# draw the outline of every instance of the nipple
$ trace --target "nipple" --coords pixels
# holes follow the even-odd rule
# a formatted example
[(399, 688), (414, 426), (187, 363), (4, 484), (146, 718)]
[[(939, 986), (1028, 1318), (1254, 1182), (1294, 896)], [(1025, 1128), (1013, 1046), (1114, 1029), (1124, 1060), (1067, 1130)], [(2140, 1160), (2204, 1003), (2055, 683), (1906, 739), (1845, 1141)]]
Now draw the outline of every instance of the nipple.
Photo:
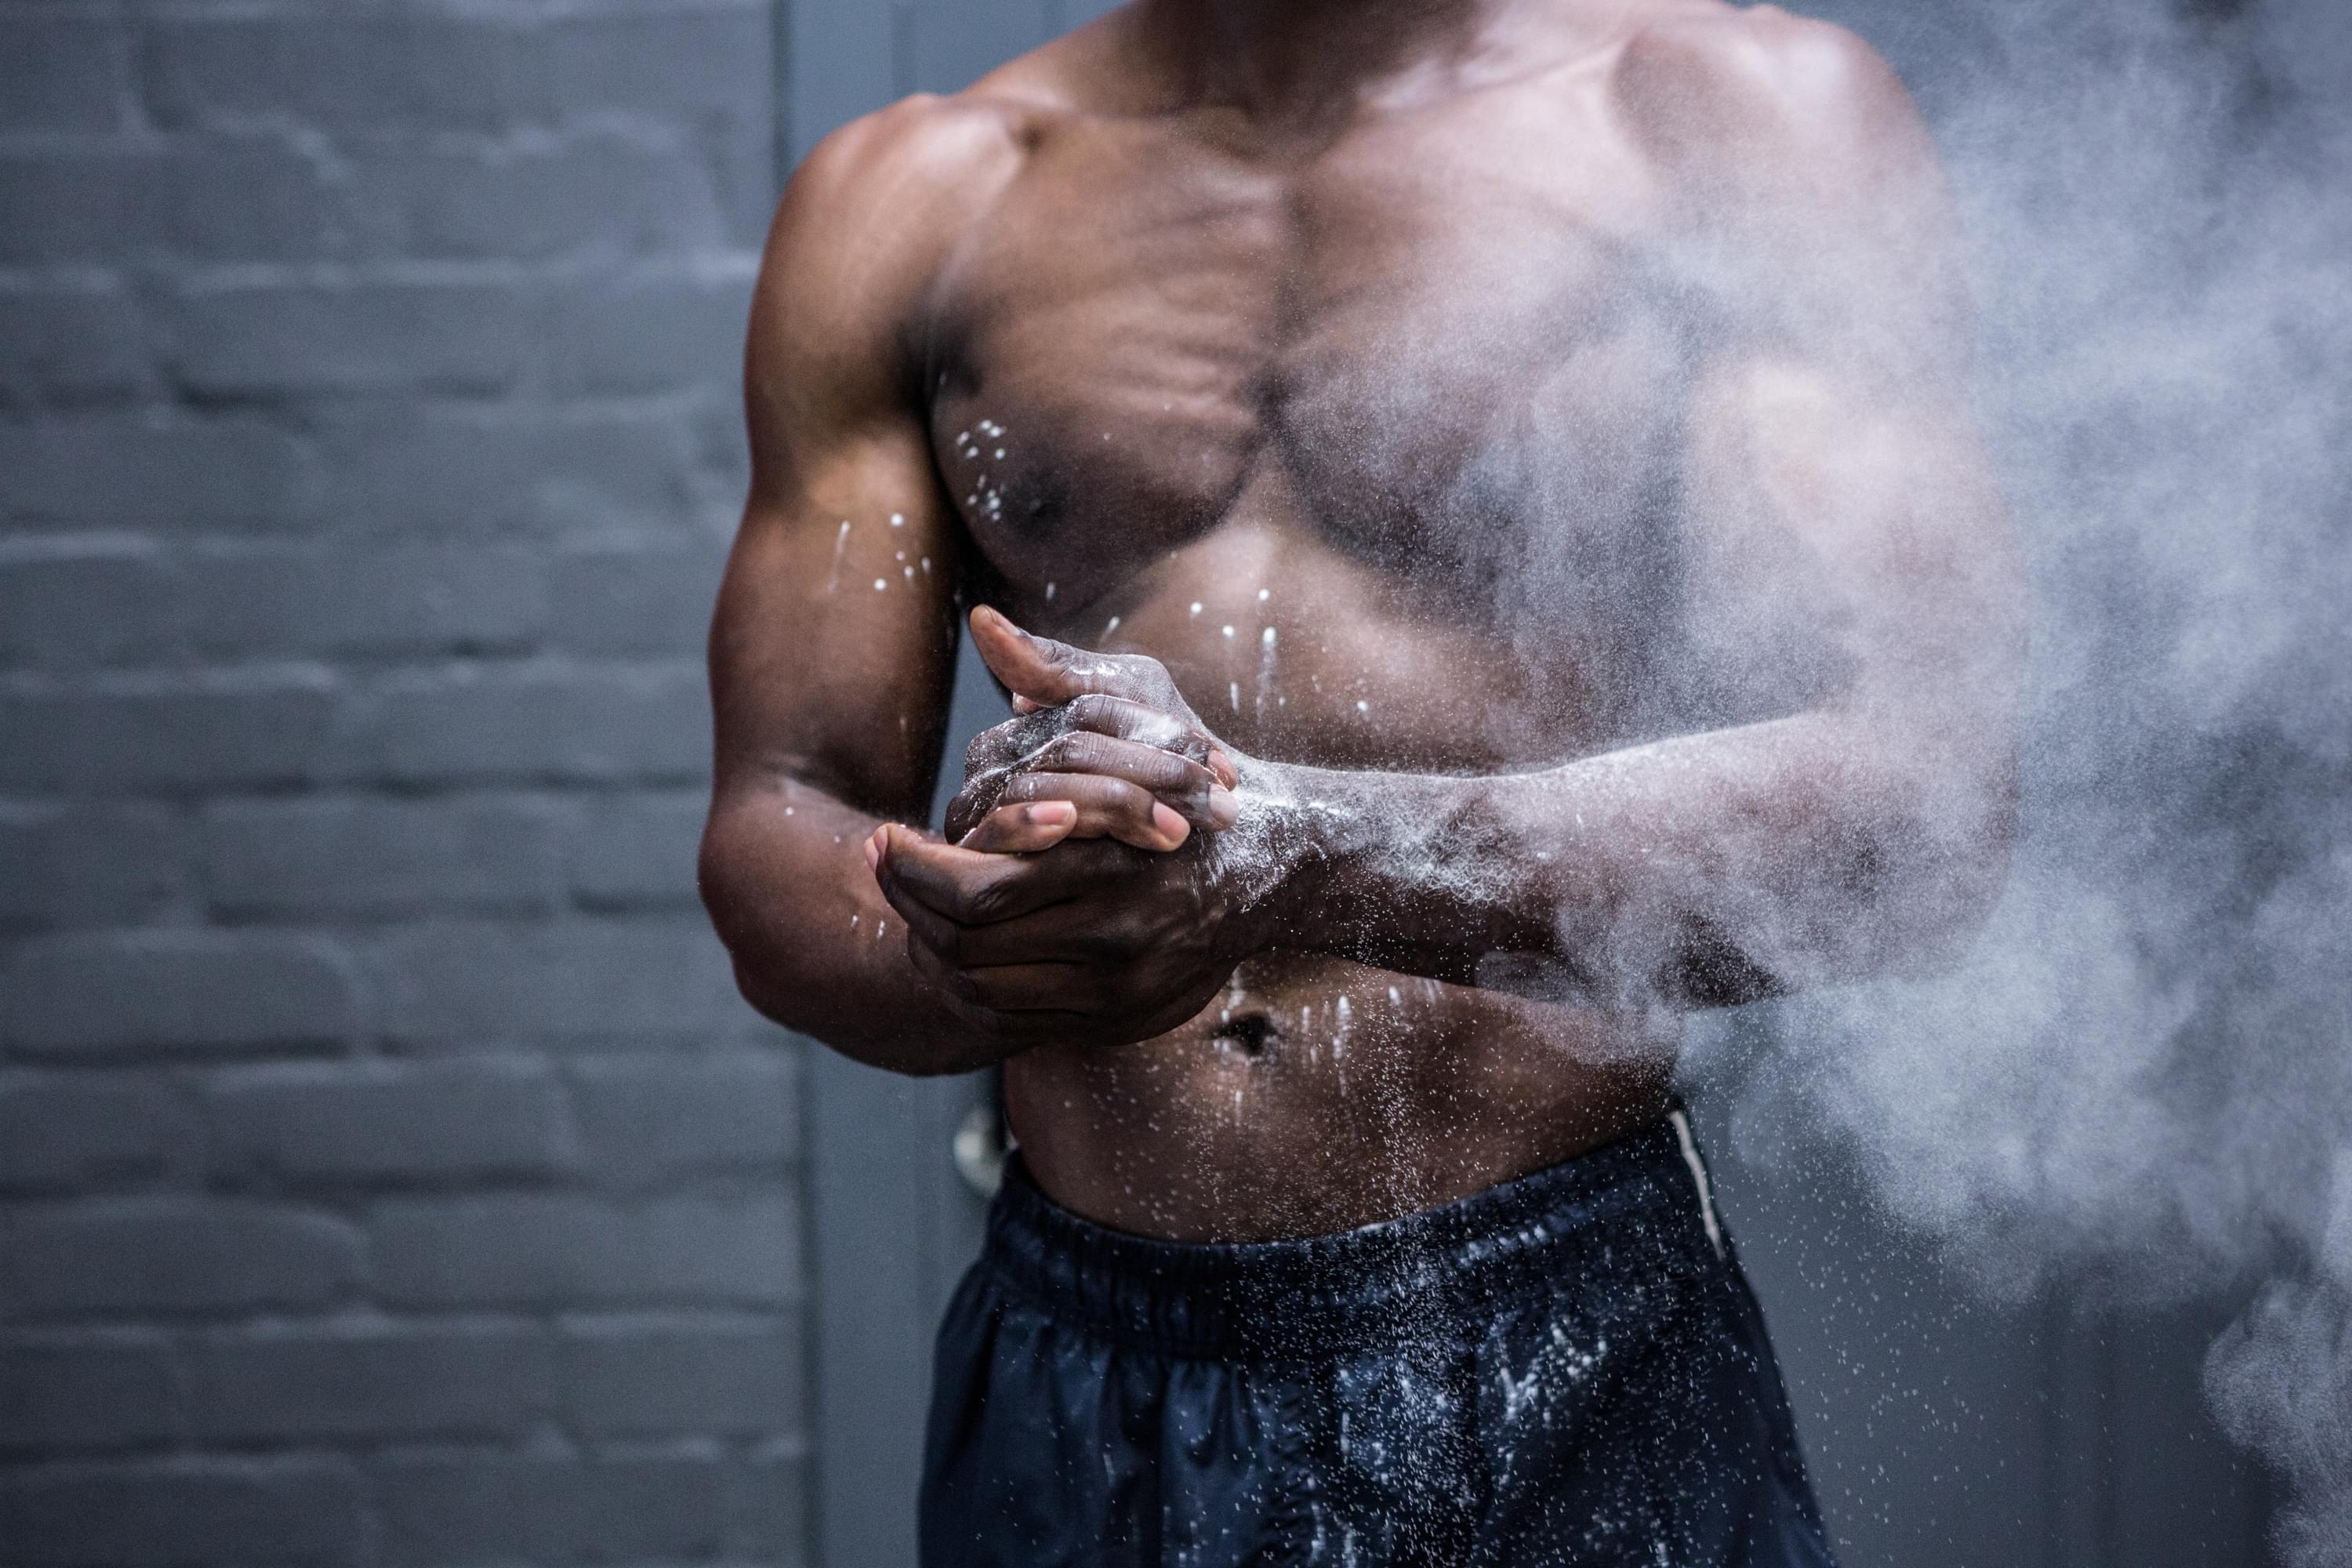
[(1272, 1018), (1263, 1012), (1253, 1011), (1221, 1022), (1212, 1038), (1219, 1046), (1239, 1049), (1244, 1055), (1254, 1058), (1263, 1055), (1269, 1042), (1276, 1037), (1277, 1032)]

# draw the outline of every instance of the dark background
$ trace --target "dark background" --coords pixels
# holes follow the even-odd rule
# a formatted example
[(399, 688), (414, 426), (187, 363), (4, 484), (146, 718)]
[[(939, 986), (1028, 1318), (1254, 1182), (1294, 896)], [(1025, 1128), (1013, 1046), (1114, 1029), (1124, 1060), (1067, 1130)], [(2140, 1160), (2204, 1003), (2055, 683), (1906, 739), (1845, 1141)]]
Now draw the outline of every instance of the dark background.
[[(741, 1007), (691, 893), (707, 741), (698, 643), (743, 480), (735, 383), (743, 308), (779, 170), (839, 121), (914, 88), (950, 89), (1099, 8), (1033, 0), (404, 4), (8, 4), (0, 8), (0, 1565), (908, 1563), (910, 1463), (934, 1309), (971, 1245), (978, 1211), (946, 1148), (975, 1087), (883, 1080), (767, 1027)], [(2258, 1562), (2263, 1489), (2220, 1446), (2197, 1396), (2206, 1321), (2091, 1314), (2057, 1297), (1993, 1312), (1882, 1225), (1837, 1161), (1811, 1152), (1717, 1173), (1779, 1337), (1825, 1501), (1852, 1564), (2150, 1568)], [(1924, 89), (1968, 43), (1914, 0), (1838, 5)], [(1702, 1120), (1725, 1152), (1732, 1085), (1699, 1085)], [(967, 680), (959, 724), (987, 722), (990, 694)]]

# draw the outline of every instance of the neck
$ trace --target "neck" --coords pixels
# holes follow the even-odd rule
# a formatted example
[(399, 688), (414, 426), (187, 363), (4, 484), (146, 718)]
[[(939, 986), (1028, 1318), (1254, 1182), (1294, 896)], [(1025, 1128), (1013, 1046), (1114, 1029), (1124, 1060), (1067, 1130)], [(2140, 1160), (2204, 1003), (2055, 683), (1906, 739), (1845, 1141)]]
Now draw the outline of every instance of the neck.
[(1480, 63), (1509, 68), (1538, 57), (1572, 58), (1609, 43), (1640, 8), (1642, 0), (1145, 0), (1142, 14), (1197, 100), (1236, 108), (1256, 121), (1307, 126), (1345, 119), (1368, 98), (1390, 87), (1475, 74)]
[(1255, 118), (1307, 118), (1358, 99), (1376, 82), (1423, 67), (1439, 66), (1469, 51), (1486, 23), (1515, 5), (1515, 0), (1153, 0), (1168, 37), (1176, 45), (1202, 97), (1236, 106)]

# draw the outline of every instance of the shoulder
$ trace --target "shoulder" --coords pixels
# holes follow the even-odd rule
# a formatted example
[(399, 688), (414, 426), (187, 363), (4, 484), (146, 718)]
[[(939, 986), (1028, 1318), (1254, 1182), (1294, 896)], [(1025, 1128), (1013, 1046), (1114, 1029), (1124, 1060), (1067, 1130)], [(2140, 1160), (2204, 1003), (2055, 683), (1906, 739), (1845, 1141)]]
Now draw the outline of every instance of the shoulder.
[(828, 135), (808, 154), (788, 181), (772, 226), (767, 254), (770, 264), (802, 265), (830, 256), (856, 262), (856, 270), (866, 275), (919, 265), (978, 215), (1017, 174), (1024, 156), (1024, 115), (1022, 106), (978, 98), (917, 95), (849, 122)]
[(1034, 110), (1021, 103), (969, 95), (912, 97), (845, 124), (824, 138), (795, 169), (780, 200), (766, 241), (751, 311), (750, 346), (755, 384), (786, 375), (842, 390), (861, 386), (884, 398), (909, 368), (909, 345), (929, 284), (950, 249), (1021, 172)]
[[(1004, 64), (958, 93), (916, 94), (843, 125), (814, 147), (789, 181), (778, 211), (778, 228), (791, 237), (807, 236), (826, 244), (887, 239), (894, 242), (893, 255), (944, 242), (985, 212), (1053, 131), (1087, 111), (1088, 90), (1125, 75), (1119, 13), (1115, 14)], [(868, 265), (885, 258), (869, 252)]]
[(1899, 77), (1867, 42), (1843, 27), (1767, 5), (1736, 8), (1709, 1), (1663, 10), (1631, 37), (1620, 60), (1615, 94), (1634, 130), (1664, 162), (1708, 177), (1708, 183), (1838, 184), (1917, 174), (1934, 165), (1933, 145)]

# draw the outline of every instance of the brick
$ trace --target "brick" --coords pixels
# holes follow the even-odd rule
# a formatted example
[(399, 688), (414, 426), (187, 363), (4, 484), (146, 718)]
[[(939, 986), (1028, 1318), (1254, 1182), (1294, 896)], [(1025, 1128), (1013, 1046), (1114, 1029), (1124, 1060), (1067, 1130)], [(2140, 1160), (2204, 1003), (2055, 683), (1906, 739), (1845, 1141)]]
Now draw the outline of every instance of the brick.
[(538, 555), (517, 549), (430, 545), (336, 549), (316, 545), (297, 550), (250, 548), (206, 551), (182, 568), (190, 606), (184, 619), (196, 649), (221, 657), (281, 656), (376, 657), (510, 651), (529, 647), (542, 632), (547, 614), (544, 575)]
[(161, 303), (165, 373), (200, 396), (248, 396), (395, 391), (482, 394), (498, 391), (512, 382), (520, 362), (526, 298), (509, 283), (375, 281), (343, 285), (242, 285), (179, 294)]
[(793, 1301), (799, 1294), (797, 1206), (780, 1194), (763, 1193), (729, 1197), (680, 1197), (620, 1204), (581, 1194), (557, 1194), (397, 1200), (380, 1204), (369, 1225), (380, 1301), (409, 1308), (709, 1305), (772, 1307)]
[(127, 96), (126, 58), (119, 28), (110, 18), (29, 14), (24, 6), (0, 11), (0, 132), (102, 132), (118, 127)]
[(437, 1568), (521, 1563), (546, 1564), (701, 1559), (715, 1555), (724, 1544), (729, 1475), (724, 1460), (698, 1457), (596, 1459), (486, 1455), (386, 1461), (374, 1472), (384, 1525), (383, 1560), (387, 1564)]
[(175, 138), (164, 151), (143, 161), (131, 175), (139, 197), (130, 216), (136, 224), (136, 248), (162, 258), (208, 263), (260, 262), (276, 264), (348, 258), (359, 252), (360, 235), (349, 188), (333, 182), (320, 160), (277, 138)]
[(348, 1225), (315, 1213), (226, 1201), (157, 1198), (19, 1210), (7, 1224), (5, 1286), (8, 1314), (18, 1320), (320, 1309), (342, 1300), (357, 1284), (361, 1254), (357, 1237)]
[(288, 120), (350, 131), (492, 129), (509, 119), (517, 93), (514, 29), (506, 25), (450, 16), (362, 15), (162, 16), (150, 23), (150, 65), (146, 84), (150, 110), (163, 125), (248, 124), (260, 120)]
[(557, 1363), (562, 1416), (576, 1435), (593, 1441), (710, 1434), (741, 1436), (795, 1433), (804, 1408), (803, 1364), (805, 1345), (798, 1318), (787, 1313), (769, 1320), (737, 1322), (612, 1322), (573, 1328), (561, 1342)]
[(175, 17), (155, 22), (149, 99), (152, 113), (166, 125), (247, 123), (284, 118), (360, 133), (387, 130), (494, 131), (528, 123), (557, 123), (583, 115), (636, 114), (658, 121), (713, 121), (763, 131), (772, 103), (770, 22), (764, 6), (740, 4), (639, 16), (577, 13), (538, 26), (492, 16), (442, 13)]
[(545, 338), (550, 384), (557, 393), (592, 395), (647, 394), (694, 388), (720, 392), (740, 382), (753, 262), (747, 255), (740, 267), (586, 283), (564, 291), (552, 299)]
[[(0, 264), (47, 266), (84, 263), (120, 265), (126, 237), (138, 232), (139, 197), (146, 159), (120, 144), (84, 144), (0, 152)], [(0, 44), (0, 71), (8, 68), (5, 44)], [(5, 113), (6, 89), (0, 85), (0, 114)]]
[(67, 1341), (0, 1342), (0, 1455), (50, 1457), (71, 1453), (136, 1449), (172, 1443), (180, 1434), (179, 1404), (168, 1347), (152, 1337), (136, 1340), (78, 1338)]
[(177, 817), (165, 808), (141, 805), (59, 808), (0, 812), (0, 922), (58, 926), (79, 926), (131, 923), (151, 917), (180, 892), (184, 882)]
[(708, 121), (755, 131), (770, 123), (773, 105), (772, 17), (764, 4), (735, 4), (692, 10), (635, 15), (619, 12), (570, 14), (535, 42), (543, 68), (535, 86), (543, 96), (536, 107), (549, 118), (586, 104), (608, 114), (632, 111), (658, 119)]
[(341, 1045), (355, 1034), (358, 1010), (352, 967), (339, 949), (319, 937), (275, 932), (148, 931), (78, 933), (40, 939), (21, 947), (8, 965), (1, 1041), (18, 1054), (42, 1056), (260, 1051)]
[(403, 406), (349, 418), (321, 415), (321, 446), (329, 479), (321, 512), (360, 537), (459, 538), (470, 543), (501, 535), (555, 536), (569, 532), (674, 526), (698, 509), (698, 432), (674, 412), (572, 413), (514, 408), (435, 409)]
[(603, 1181), (629, 1185), (648, 1184), (692, 1173), (773, 1171), (796, 1158), (800, 1151), (799, 1106), (794, 1059), (779, 1054), (747, 1053), (713, 1058), (642, 1058), (625, 1056), (586, 1058), (572, 1068), (574, 1115), (586, 1166)]
[(808, 1456), (799, 1442), (767, 1443), (742, 1462), (735, 1473), (730, 1506), (731, 1551), (744, 1559), (794, 1567), (803, 1563), (810, 1538), (807, 1508), (810, 1486)]
[(0, 514), (13, 522), (202, 531), (257, 525), (280, 527), (311, 519), (317, 508), (317, 470), (298, 439), (284, 431), (243, 416), (197, 416), (141, 413), (94, 413), (0, 425), (0, 471), (8, 480), (0, 489)]
[(189, 1422), (197, 1440), (215, 1445), (393, 1439), (495, 1440), (522, 1437), (550, 1404), (550, 1351), (540, 1331), (510, 1325), (424, 1329), (374, 1328), (355, 1331), (277, 1331), (229, 1332), (202, 1340), (186, 1352)]
[(0, 402), (24, 405), (124, 399), (138, 394), (148, 384), (148, 358), (139, 305), (133, 298), (111, 290), (45, 289), (0, 292)]
[(23, 668), (68, 670), (152, 660), (165, 654), (173, 643), (178, 621), (177, 582), (152, 547), (122, 541), (102, 540), (30, 554), (0, 554), (0, 664)]
[(201, 1130), (193, 1110), (172, 1086), (154, 1078), (110, 1075), (32, 1078), (18, 1074), (0, 1079), (0, 1191), (14, 1193), (88, 1193), (185, 1179), (200, 1168)]
[(561, 884), (557, 824), (544, 805), (514, 799), (477, 797), (425, 801), (337, 798), (232, 802), (214, 808), (201, 820), (201, 882), (208, 904), (225, 914), (381, 916), (417, 910), (474, 908), (527, 911), (552, 908)]
[(631, 1045), (704, 1043), (717, 1038), (774, 1037), (736, 997), (728, 957), (700, 921), (683, 915), (673, 918), (580, 921), (544, 926), (456, 921), (393, 933), (377, 946), (370, 960), (383, 1032), (396, 1043), (479, 1049), (511, 1042), (580, 1042)]
[(335, 715), (330, 683), (322, 674), (269, 674), (221, 680), (163, 679), (104, 686), (0, 690), (0, 789), (72, 792), (89, 795), (309, 783), (333, 757), (327, 744)]
[(705, 678), (699, 666), (678, 660), (649, 665), (463, 665), (383, 679), (361, 700), (352, 722), (353, 747), (347, 763), (354, 776), (413, 783), (697, 781), (708, 772), (709, 726)]
[(277, 1180), (310, 1188), (323, 1184), (488, 1183), (551, 1178), (569, 1165), (561, 1089), (546, 1070), (526, 1062), (468, 1061), (429, 1064), (310, 1064), (214, 1074), (203, 1088), (216, 1173), (227, 1180)]
[(273, 263), (347, 258), (357, 251), (361, 226), (352, 211), (354, 195), (296, 146), (272, 137), (176, 138), (165, 144), (89, 143), (0, 153), (0, 214), (38, 214), (37, 221), (0, 224), (0, 261), (41, 265), (85, 263), (118, 268), (126, 262)]
[(696, 858), (709, 797), (702, 790), (662, 790), (590, 798), (580, 802), (565, 849), (565, 878), (574, 898), (597, 909), (694, 908), (697, 901)]
[(9, 1568), (341, 1568), (359, 1562), (363, 1501), (357, 1476), (344, 1464), (332, 1461), (269, 1458), (255, 1460), (172, 1460), (131, 1466), (56, 1466), (0, 1475), (0, 1542), (7, 1542)]
[(553, 639), (560, 647), (585, 653), (663, 653), (699, 655), (704, 648), (725, 559), (724, 544), (714, 539), (699, 548), (583, 551), (559, 555), (550, 566), (550, 625)]
[(436, 259), (542, 259), (578, 255), (634, 255), (702, 251), (729, 242), (730, 225), (709, 163), (690, 145), (647, 146), (640, 140), (593, 134), (552, 146), (501, 144), (488, 149), (448, 151), (404, 145), (364, 152), (356, 159), (355, 192), (378, 247), (391, 253)]

